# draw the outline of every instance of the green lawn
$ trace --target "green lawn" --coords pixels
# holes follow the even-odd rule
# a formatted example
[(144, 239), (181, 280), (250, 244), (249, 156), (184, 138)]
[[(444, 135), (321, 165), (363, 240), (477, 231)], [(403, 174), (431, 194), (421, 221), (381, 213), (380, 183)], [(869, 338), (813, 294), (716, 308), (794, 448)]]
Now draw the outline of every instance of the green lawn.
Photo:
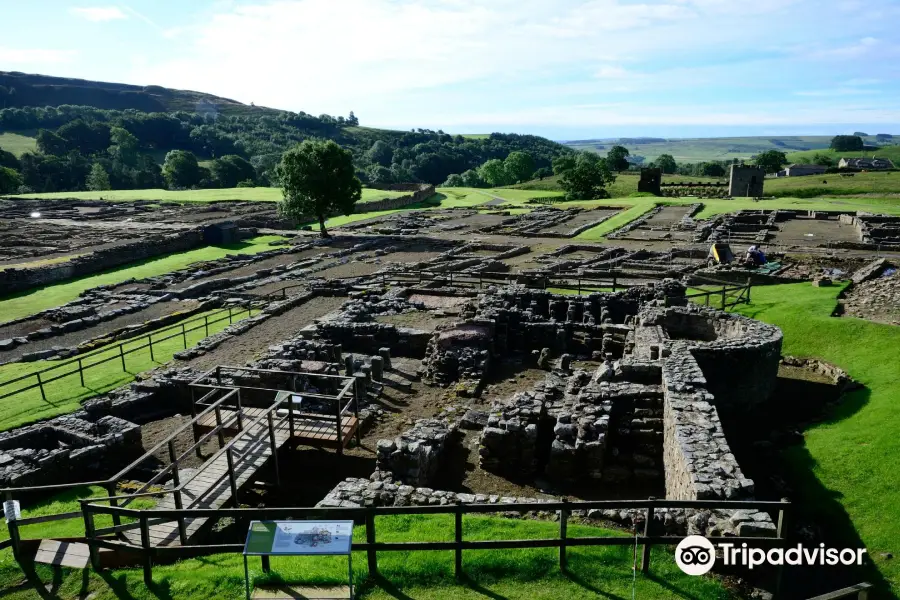
[[(92, 191), (27, 194), (15, 197), (47, 199), (69, 199), (123, 201), (148, 200), (167, 202), (203, 202), (237, 200), (248, 201), (276, 202), (282, 199), (281, 188), (257, 187), (255, 188), (207, 189), (197, 190), (172, 191), (159, 189), (137, 190), (119, 190), (96, 192)], [(405, 195), (409, 192), (397, 192), (363, 188), (362, 203)]]
[[(368, 577), (365, 553), (353, 553), (353, 572), (362, 599), (453, 600), (495, 598), (501, 599), (574, 600), (593, 598), (632, 598), (632, 584), (636, 597), (659, 599), (687, 598), (722, 599), (734, 597), (712, 578), (686, 576), (679, 571), (671, 554), (660, 548), (653, 548), (651, 575), (632, 575), (633, 546), (568, 549), (569, 569), (566, 575), (559, 573), (556, 549), (486, 551), (466, 551), (462, 560), (468, 580), (455, 582), (452, 552), (380, 552), (378, 562), (383, 581)], [(200, 600), (241, 599), (244, 592), (243, 564), (240, 555), (217, 555), (154, 567), (154, 585), (149, 589), (144, 585), (140, 569), (117, 569), (99, 575), (91, 571), (86, 582), (81, 573), (65, 568), (57, 579), (56, 597), (68, 600), (89, 596), (97, 600), (116, 599), (156, 600), (160, 598)], [(258, 559), (251, 559), (251, 578), (255, 586), (281, 582), (311, 585), (347, 584), (347, 560), (343, 557), (289, 557), (271, 559), (272, 575), (262, 574)], [(452, 516), (380, 516), (376, 520), (379, 541), (450, 541), (453, 534)], [(469, 515), (463, 520), (466, 540), (547, 538), (558, 535), (557, 523)], [(14, 562), (5, 559), (0, 565), (0, 582), (6, 583), (5, 599), (35, 598), (34, 581), (26, 582)], [(574, 524), (569, 526), (569, 536), (606, 536), (627, 534)], [(53, 581), (52, 569), (37, 565), (37, 576), (43, 584)], [(365, 528), (355, 528), (354, 539), (365, 540)], [(10, 589), (17, 583), (24, 583), (22, 589)]]
[[(96, 365), (84, 371), (84, 388), (77, 371), (77, 364), (69, 365), (41, 376), (44, 380), (72, 373), (45, 385), (46, 400), (41, 397), (40, 389), (34, 388), (0, 400), (0, 431), (77, 410), (83, 401), (121, 386), (133, 380), (137, 374), (154, 368), (172, 359), (174, 354), (185, 349), (193, 346), (206, 337), (205, 328), (186, 333), (186, 340), (180, 336), (161, 342), (154, 341), (178, 333), (173, 329), (186, 321), (188, 329), (203, 325), (202, 317), (216, 311), (211, 311), (186, 318), (174, 325), (165, 328), (165, 333), (153, 335), (153, 361), (148, 347), (125, 355), (125, 366), (127, 370), (123, 371), (121, 361), (117, 359), (97, 364), (106, 359), (119, 356), (118, 342), (81, 356), (84, 367)], [(73, 359), (12, 363), (0, 366), (0, 396), (36, 384), (36, 379), (32, 378), (9, 384), (4, 383)], [(148, 339), (145, 335), (134, 337), (122, 347), (125, 352), (145, 345)], [(230, 324), (226, 319), (209, 325), (209, 334), (218, 333)], [(234, 322), (244, 319), (249, 313), (235, 311)], [(215, 320), (221, 319), (221, 315), (216, 315)]]
[(0, 149), (10, 152), (18, 157), (27, 152), (32, 152), (36, 151), (37, 146), (35, 138), (17, 133), (6, 132), (0, 134)]
[(807, 283), (753, 287), (753, 305), (738, 307), (742, 314), (780, 326), (785, 334), (784, 354), (822, 358), (846, 370), (866, 388), (852, 391), (824, 420), (804, 431), (805, 445), (788, 448), (786, 455), (796, 482), (793, 501), (801, 503), (804, 510), (816, 515), (818, 523), (828, 523), (850, 543), (861, 540), (894, 595), (900, 594), (900, 561), (884, 559), (883, 553), (900, 554), (900, 474), (895, 465), (900, 452), (900, 365), (896, 355), (900, 349), (900, 327), (873, 323), (861, 319), (831, 317), (840, 288), (816, 288)]
[(272, 249), (268, 242), (285, 239), (279, 236), (259, 236), (237, 244), (218, 246), (208, 246), (185, 252), (149, 259), (100, 273), (7, 296), (0, 300), (0, 323), (37, 313), (47, 309), (59, 306), (75, 299), (84, 291), (97, 286), (115, 284), (131, 278), (143, 278), (160, 275), (184, 268), (193, 263), (222, 258), (229, 254), (253, 254)]

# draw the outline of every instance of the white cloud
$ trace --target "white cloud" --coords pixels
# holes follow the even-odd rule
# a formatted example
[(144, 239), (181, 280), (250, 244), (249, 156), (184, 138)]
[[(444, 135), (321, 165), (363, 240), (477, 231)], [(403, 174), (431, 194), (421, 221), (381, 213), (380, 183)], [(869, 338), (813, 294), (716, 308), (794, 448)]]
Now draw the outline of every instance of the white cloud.
[(826, 97), (853, 96), (879, 94), (882, 92), (876, 89), (862, 89), (850, 87), (840, 87), (834, 89), (795, 91), (792, 95), (804, 97)]
[(43, 49), (39, 48), (12, 48), (0, 46), (0, 63), (8, 67), (24, 67), (34, 65), (49, 65), (71, 63), (77, 55), (77, 51), (71, 50)]
[(75, 7), (70, 9), (71, 13), (92, 22), (103, 22), (128, 19), (128, 16), (121, 9), (115, 6), (109, 6), (105, 7)]

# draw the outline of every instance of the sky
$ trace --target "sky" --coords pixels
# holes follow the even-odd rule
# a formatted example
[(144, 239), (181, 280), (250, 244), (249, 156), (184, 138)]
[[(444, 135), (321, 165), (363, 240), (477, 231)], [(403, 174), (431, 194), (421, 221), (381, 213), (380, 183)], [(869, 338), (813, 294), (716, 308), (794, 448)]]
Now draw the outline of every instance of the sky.
[(353, 110), (362, 125), (398, 129), (427, 128), (456, 133), (518, 132), (565, 140), (628, 136), (683, 137), (900, 132), (900, 0), (130, 0), (126, 3), (0, 0), (3, 35), (0, 39), (0, 70), (189, 89), (286, 110), (347, 116)]

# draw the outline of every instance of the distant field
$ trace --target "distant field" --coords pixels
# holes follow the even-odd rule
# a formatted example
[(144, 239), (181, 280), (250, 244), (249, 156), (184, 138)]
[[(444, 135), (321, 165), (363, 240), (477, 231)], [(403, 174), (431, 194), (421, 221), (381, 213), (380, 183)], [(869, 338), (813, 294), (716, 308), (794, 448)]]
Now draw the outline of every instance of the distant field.
[(837, 161), (841, 158), (880, 157), (892, 160), (899, 169), (900, 167), (900, 145), (884, 146), (876, 151), (856, 152), (836, 152), (828, 148), (823, 150), (789, 153), (787, 157), (790, 162), (811, 162), (817, 154), (825, 154)]
[(27, 152), (36, 150), (36, 138), (16, 133), (8, 133), (0, 133), (0, 149), (10, 152), (18, 157)]
[(490, 134), (461, 134), (463, 138), (474, 139), (486, 139), (490, 137)]
[[(70, 199), (124, 201), (147, 200), (166, 202), (205, 202), (234, 200), (247, 201), (275, 202), (282, 199), (282, 192), (280, 188), (257, 187), (255, 188), (207, 189), (199, 190), (170, 191), (161, 189), (139, 190), (122, 190), (95, 192), (94, 191), (27, 194), (15, 197), (45, 199)], [(401, 196), (406, 193), (363, 188), (362, 203)]]
[[(574, 149), (595, 151), (604, 156), (613, 145), (624, 145), (633, 155), (645, 157), (645, 162), (654, 161), (660, 154), (671, 154), (677, 162), (691, 163), (714, 160), (747, 159), (761, 152), (774, 149), (788, 153), (793, 152), (828, 149), (833, 136), (774, 136), (770, 137), (749, 137), (668, 139), (658, 142), (620, 144), (617, 139), (605, 139), (572, 141), (564, 143)], [(874, 137), (866, 139), (867, 143), (875, 143)]]
[[(856, 173), (852, 176), (841, 176), (840, 174), (766, 179), (764, 189), (765, 195), (812, 197), (823, 196), (848, 196), (864, 194), (900, 194), (900, 172), (870, 172), (866, 173)], [(900, 205), (900, 197), (896, 201)]]

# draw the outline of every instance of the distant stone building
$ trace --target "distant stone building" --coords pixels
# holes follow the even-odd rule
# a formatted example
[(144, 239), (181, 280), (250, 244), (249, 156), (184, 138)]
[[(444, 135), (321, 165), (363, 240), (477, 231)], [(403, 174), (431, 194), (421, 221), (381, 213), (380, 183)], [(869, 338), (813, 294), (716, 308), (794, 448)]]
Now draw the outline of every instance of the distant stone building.
[(792, 164), (776, 174), (777, 177), (793, 177), (826, 174), (828, 167), (821, 165)]
[(662, 172), (660, 168), (642, 168), (640, 179), (638, 185), (638, 192), (652, 193), (657, 196), (661, 196), (661, 186)]
[(729, 179), (729, 195), (733, 197), (762, 197), (764, 188), (765, 170), (761, 167), (738, 165), (731, 165)]
[(894, 168), (892, 161), (882, 158), (842, 158), (838, 164), (839, 168), (863, 169), (878, 170), (890, 169)]

